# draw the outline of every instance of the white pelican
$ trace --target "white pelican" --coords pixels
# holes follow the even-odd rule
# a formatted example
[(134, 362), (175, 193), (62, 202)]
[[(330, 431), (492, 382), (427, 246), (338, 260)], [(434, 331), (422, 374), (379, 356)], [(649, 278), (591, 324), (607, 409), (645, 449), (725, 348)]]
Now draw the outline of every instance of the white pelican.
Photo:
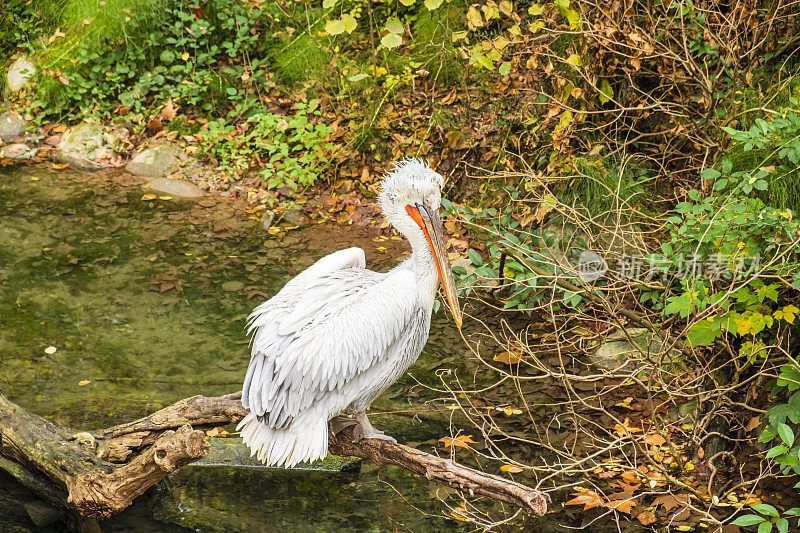
[(248, 334), (253, 334), (252, 355), (243, 385), (242, 404), (251, 411), (236, 427), (253, 453), (265, 464), (289, 467), (325, 457), (328, 446), (328, 420), (342, 414), (353, 414), (363, 430), (363, 437), (395, 440), (372, 426), (365, 413), (373, 401), (414, 363), (428, 339), (433, 304), (440, 280), (448, 305), (459, 328), (462, 321), (450, 264), (447, 257), (439, 213), (443, 178), (419, 160), (409, 159), (396, 164), (384, 181), (379, 199), (384, 218), (409, 240), (413, 254), (389, 272), (380, 273), (365, 269), (365, 251), (354, 247), (327, 255), (288, 282), (275, 296), (255, 308), (250, 316)]

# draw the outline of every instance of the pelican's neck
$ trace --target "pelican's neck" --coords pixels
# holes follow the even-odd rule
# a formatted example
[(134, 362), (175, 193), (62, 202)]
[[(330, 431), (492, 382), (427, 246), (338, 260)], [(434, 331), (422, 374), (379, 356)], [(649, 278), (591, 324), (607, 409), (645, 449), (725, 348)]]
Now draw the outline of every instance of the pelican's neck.
[(439, 284), (439, 278), (436, 264), (433, 253), (424, 235), (415, 235), (409, 238), (412, 248), (412, 252), (410, 260), (410, 266), (416, 274), (418, 285), (419, 302), (423, 308), (432, 308), (433, 303)]

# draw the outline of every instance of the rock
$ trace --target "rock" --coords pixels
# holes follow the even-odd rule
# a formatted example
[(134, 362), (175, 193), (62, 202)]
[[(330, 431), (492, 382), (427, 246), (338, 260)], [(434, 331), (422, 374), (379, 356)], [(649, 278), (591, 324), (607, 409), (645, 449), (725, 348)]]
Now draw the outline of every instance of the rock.
[(283, 216), (282, 220), (287, 223), (294, 226), (301, 226), (305, 224), (304, 219), (304, 215), (302, 211), (298, 209), (292, 209), (286, 211)]
[(10, 65), (6, 77), (6, 83), (3, 92), (5, 97), (16, 94), (30, 83), (30, 79), (37, 71), (35, 65), (28, 59), (24, 57), (20, 57)]
[(25, 503), (24, 508), (33, 523), (38, 527), (46, 527), (52, 525), (61, 519), (62, 515), (61, 511), (47, 503), (41, 500), (34, 500)]
[(459, 258), (451, 263), (451, 267), (463, 267), (466, 271), (466, 277), (475, 274), (477, 278), (474, 284), (474, 288), (489, 291), (496, 289), (499, 285), (499, 279), (495, 277), (489, 278), (477, 274), (476, 269), (469, 258)]
[[(268, 467), (252, 456), (249, 448), (238, 438), (219, 438), (213, 437), (208, 440), (211, 447), (210, 453), (204, 458), (187, 466), (186, 468), (216, 466), (239, 467), (273, 470), (278, 467)], [(341, 457), (329, 454), (324, 458), (312, 463), (301, 463), (292, 469), (338, 472), (351, 469), (360, 463), (359, 459), (351, 457)]]
[(84, 123), (72, 128), (63, 134), (61, 141), (57, 147), (58, 152), (57, 160), (79, 170), (98, 170), (110, 167), (113, 149), (116, 139), (112, 134), (103, 132), (100, 126), (92, 123)]
[(275, 212), (271, 210), (265, 210), (262, 216), (261, 221), (262, 226), (265, 231), (269, 230), (274, 220), (275, 216)]
[(182, 198), (201, 198), (205, 193), (198, 187), (192, 183), (183, 180), (163, 178), (158, 178), (148, 182), (147, 187), (155, 191)]
[(0, 147), (0, 156), (16, 160), (20, 160), (29, 159), (36, 154), (36, 150), (31, 148), (27, 145), (22, 143), (16, 143), (6, 146)]
[(136, 175), (150, 177), (165, 177), (171, 169), (175, 167), (178, 161), (173, 147), (165, 144), (146, 149), (135, 157), (126, 165), (125, 170), (130, 173)]
[[(624, 331), (618, 330), (608, 335), (606, 339), (591, 358), (593, 363), (599, 368), (608, 371), (630, 371), (636, 368), (636, 360), (646, 357), (658, 357), (665, 348), (664, 341), (645, 328), (628, 328)], [(665, 359), (668, 363), (680, 355), (679, 350), (673, 348)], [(631, 341), (626, 337), (626, 332)]]
[(28, 123), (25, 119), (13, 112), (5, 112), (0, 115), (0, 139), (4, 142), (8, 142), (22, 135), (27, 127)]

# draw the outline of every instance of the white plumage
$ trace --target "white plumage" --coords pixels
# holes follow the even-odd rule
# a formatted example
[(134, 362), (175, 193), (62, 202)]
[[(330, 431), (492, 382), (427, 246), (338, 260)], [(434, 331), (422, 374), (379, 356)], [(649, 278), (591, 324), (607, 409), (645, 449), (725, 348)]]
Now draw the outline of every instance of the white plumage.
[(258, 306), (251, 314), (248, 333), (253, 335), (252, 356), (244, 382), (242, 404), (251, 411), (237, 427), (246, 443), (263, 463), (288, 467), (325, 457), (328, 445), (328, 421), (339, 414), (353, 414), (361, 425), (365, 438), (390, 438), (371, 426), (365, 413), (374, 399), (404, 373), (416, 359), (427, 341), (434, 298), (441, 278), (449, 305), (459, 326), (461, 319), (438, 216), (443, 181), (441, 176), (416, 159), (398, 163), (384, 181), (380, 201), (384, 216), (412, 243), (412, 255), (388, 273), (378, 273), (366, 269), (364, 252), (359, 248), (349, 248), (326, 256), (288, 282), (274, 297)]

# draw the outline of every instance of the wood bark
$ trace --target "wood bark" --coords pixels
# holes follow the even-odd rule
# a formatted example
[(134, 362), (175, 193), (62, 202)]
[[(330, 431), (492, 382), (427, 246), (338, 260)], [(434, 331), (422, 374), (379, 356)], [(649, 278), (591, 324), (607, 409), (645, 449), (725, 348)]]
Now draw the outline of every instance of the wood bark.
[[(237, 422), (247, 414), (240, 401), (241, 393), (214, 397), (196, 396), (184, 399), (141, 419), (94, 432), (75, 432), (46, 420), (16, 405), (0, 392), (0, 467), (51, 504), (75, 512), (84, 517), (100, 519), (110, 516), (128, 507), (134, 499), (174, 470), (206, 456), (211, 448), (204, 438), (206, 429)], [(333, 454), (359, 457), (380, 464), (395, 464), (434, 481), (477, 495), (484, 496), (519, 507), (529, 513), (544, 515), (549, 499), (544, 493), (501, 477), (481, 472), (440, 457), (389, 441), (366, 439), (354, 443), (353, 426), (329, 436), (329, 449)]]

